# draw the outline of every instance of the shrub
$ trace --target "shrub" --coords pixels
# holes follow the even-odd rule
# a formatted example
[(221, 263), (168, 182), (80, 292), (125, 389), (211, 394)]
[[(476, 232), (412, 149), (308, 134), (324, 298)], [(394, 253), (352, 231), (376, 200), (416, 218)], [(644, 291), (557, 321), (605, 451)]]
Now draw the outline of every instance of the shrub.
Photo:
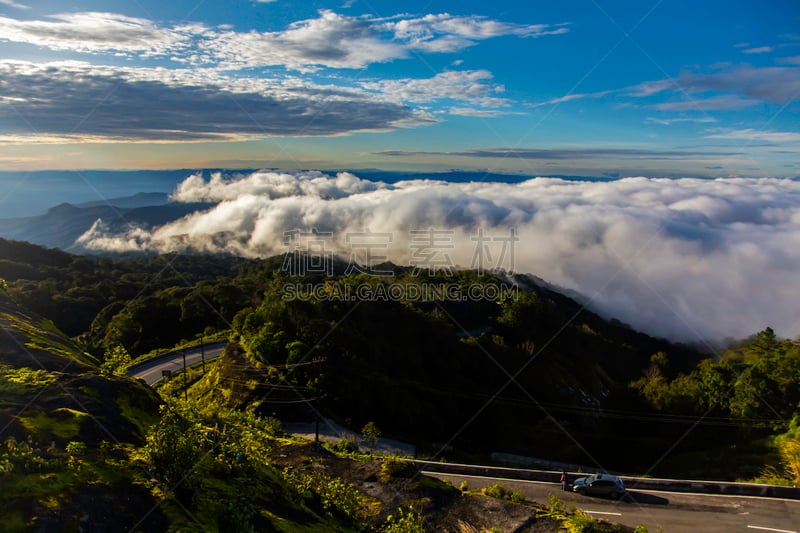
[(87, 451), (87, 447), (85, 443), (76, 441), (72, 441), (67, 444), (65, 451), (71, 456), (74, 457), (81, 457), (85, 455)]
[(288, 484), (303, 495), (317, 498), (324, 510), (332, 514), (338, 513), (352, 520), (356, 520), (361, 510), (360, 493), (354, 486), (340, 479), (317, 472), (306, 473), (292, 468), (283, 469), (283, 475)]
[(535, 514), (537, 518), (549, 518), (557, 520), (564, 520), (568, 515), (566, 507), (562, 500), (557, 496), (553, 494), (548, 494), (549, 502), (550, 502), (548, 506), (537, 510)]
[(331, 447), (334, 452), (343, 453), (356, 453), (360, 450), (356, 439), (353, 435), (347, 434), (343, 434), (341, 439), (334, 444)]
[(512, 491), (509, 496), (510, 501), (514, 503), (520, 503), (524, 501), (525, 499), (524, 494), (518, 491)]
[(587, 513), (578, 509), (574, 509), (576, 510), (563, 521), (563, 527), (570, 533), (589, 533), (595, 530), (597, 523), (598, 522)]
[(510, 490), (506, 489), (501, 483), (496, 483), (491, 486), (483, 488), (481, 492), (485, 495), (491, 497), (498, 499), (503, 499), (511, 501), (515, 503), (519, 503), (525, 500), (524, 494), (518, 491)]
[(101, 373), (104, 375), (125, 375), (127, 368), (131, 363), (132, 359), (127, 350), (122, 346), (118, 345), (105, 353), (103, 362), (100, 368)]
[(411, 463), (393, 458), (387, 458), (381, 465), (380, 471), (377, 476), (379, 480), (385, 483), (389, 481), (392, 478), (400, 477), (411, 478), (418, 472)]
[(204, 476), (209, 458), (206, 451), (213, 447), (199, 426), (186, 418), (190, 413), (186, 410), (169, 405), (162, 408), (162, 416), (158, 423), (151, 429), (146, 438), (146, 444), (142, 450), (144, 459), (152, 474), (163, 483), (181, 499), (192, 497)]
[(481, 492), (485, 495), (491, 497), (498, 499), (504, 499), (508, 493), (501, 483), (496, 483), (489, 487), (484, 487)]
[(380, 530), (383, 533), (424, 533), (424, 521), (421, 514), (414, 512), (413, 507), (409, 506), (405, 512), (402, 508), (398, 508), (398, 516), (390, 515), (388, 516), (384, 525)]

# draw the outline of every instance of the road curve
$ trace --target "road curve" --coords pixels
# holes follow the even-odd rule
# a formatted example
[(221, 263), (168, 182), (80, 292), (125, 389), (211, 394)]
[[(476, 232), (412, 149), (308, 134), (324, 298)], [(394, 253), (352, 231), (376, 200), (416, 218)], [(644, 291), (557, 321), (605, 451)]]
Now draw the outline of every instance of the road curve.
[(520, 491), (529, 500), (547, 504), (549, 494), (555, 494), (569, 507), (578, 507), (596, 518), (633, 527), (644, 523), (651, 532), (657, 531), (660, 525), (665, 533), (706, 533), (755, 532), (800, 533), (800, 501), (772, 498), (632, 490), (627, 497), (619, 501), (603, 498), (583, 496), (572, 492), (562, 492), (558, 483), (535, 481), (523, 481), (501, 478), (423, 471), (425, 475), (448, 480), (458, 487), (464, 480), (473, 491), (499, 482), (508, 489)]
[[(143, 379), (148, 385), (152, 386), (163, 378), (164, 371), (170, 371), (174, 372), (182, 370), (184, 362), (182, 352), (176, 351), (156, 357), (152, 360), (136, 364), (128, 370), (127, 375), (131, 377)], [(191, 348), (186, 350), (186, 365), (189, 366), (193, 364), (201, 362), (203, 358), (207, 362), (220, 356), (222, 352), (229, 342), (221, 340), (220, 342), (210, 343), (204, 346), (202, 352), (200, 347)]]

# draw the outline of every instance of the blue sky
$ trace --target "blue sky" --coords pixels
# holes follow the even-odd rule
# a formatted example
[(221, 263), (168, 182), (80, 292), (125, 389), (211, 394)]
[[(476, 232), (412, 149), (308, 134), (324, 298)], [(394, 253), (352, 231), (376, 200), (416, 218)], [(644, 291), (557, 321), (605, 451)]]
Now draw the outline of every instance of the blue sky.
[(0, 165), (6, 169), (256, 168), (373, 168), (419, 170), (485, 169), (534, 175), (647, 176), (800, 176), (800, 5), (791, 1), (745, 2), (612, 1), (534, 2), (252, 1), (76, 1), (68, 3), (0, 0)]

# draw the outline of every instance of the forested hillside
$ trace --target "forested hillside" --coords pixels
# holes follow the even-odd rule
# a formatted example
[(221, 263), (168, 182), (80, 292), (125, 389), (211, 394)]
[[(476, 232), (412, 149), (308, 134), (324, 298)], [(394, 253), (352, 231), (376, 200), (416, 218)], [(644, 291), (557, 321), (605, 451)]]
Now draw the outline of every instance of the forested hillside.
[[(421, 454), (474, 458), (500, 451), (643, 473), (755, 479), (765, 473), (786, 480), (794, 476), (786, 458), (797, 425), (799, 360), (797, 342), (778, 338), (768, 329), (720, 353), (706, 353), (641, 334), (621, 323), (596, 316), (571, 299), (529, 277), (459, 271), (452, 275), (421, 273), (395, 265), (382, 266), (393, 273), (387, 278), (344, 272), (344, 265), (336, 263), (333, 274), (298, 276), (285, 272), (285, 256), (255, 261), (223, 256), (81, 257), (20, 243), (0, 240), (0, 271), (14, 300), (53, 320), (98, 364), (126, 353), (134, 357), (217, 331), (227, 331), (242, 348), (244, 360), (259, 371), (241, 377), (236, 369), (217, 368), (192, 386), (193, 397), (288, 421), (310, 418), (309, 397), (320, 412), (354, 428), (376, 420), (385, 434), (415, 444)], [(421, 299), (385, 298), (287, 297), (287, 286), (322, 286), (322, 296), (333, 296), (344, 287), (366, 286), (379, 295), (390, 287), (448, 284), (464, 292), (470, 287), (496, 287), (500, 298), (458, 299), (444, 297)], [(502, 288), (515, 285), (517, 293), (503, 293)], [(665, 444), (674, 445), (662, 460)], [(697, 455), (717, 460), (696, 461)]]
[[(366, 455), (340, 454), (310, 446), (284, 434), (279, 420), (225, 407), (220, 401), (184, 401), (167, 392), (161, 397), (140, 382), (108, 373), (97, 367), (97, 362), (47, 321), (14, 303), (0, 284), (0, 432), (0, 528), (4, 531), (188, 531), (313, 533), (318, 531), (399, 533), (507, 525), (522, 531), (553, 532), (572, 517), (559, 507), (559, 518), (537, 517), (541, 508), (515, 494), (515, 501), (475, 493), (423, 476), (397, 460), (377, 461)], [(628, 529), (596, 524), (596, 531), (624, 531)], [(575, 520), (594, 522), (585, 515), (575, 515)]]

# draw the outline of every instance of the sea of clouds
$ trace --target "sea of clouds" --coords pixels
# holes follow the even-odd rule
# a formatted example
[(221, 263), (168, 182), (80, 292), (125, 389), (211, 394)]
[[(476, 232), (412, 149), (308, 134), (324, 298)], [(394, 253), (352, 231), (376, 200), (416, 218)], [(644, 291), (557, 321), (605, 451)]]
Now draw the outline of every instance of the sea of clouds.
[[(476, 182), (454, 183), (432, 180), (411, 180), (390, 184), (362, 179), (351, 173), (261, 171), (244, 175), (188, 176), (172, 194), (176, 202), (213, 202), (215, 206), (156, 228), (112, 231), (100, 220), (76, 243), (90, 250), (119, 251), (182, 251), (227, 252), (249, 257), (263, 257), (291, 250), (285, 234), (293, 230), (331, 232), (323, 247), (347, 258), (365, 259), (365, 251), (353, 248), (353, 234), (367, 232), (384, 234), (380, 245), (371, 250), (373, 260), (383, 258), (402, 264), (449, 263), (463, 267), (475, 266), (479, 247), (486, 266), (534, 274), (549, 282), (580, 293), (589, 299), (590, 308), (648, 333), (690, 343), (746, 337), (770, 325), (780, 336), (796, 338), (800, 335), (800, 181), (768, 178), (664, 179), (637, 177), (598, 182), (537, 178), (517, 183)], [(437, 235), (425, 249), (419, 229)], [(519, 240), (512, 245), (506, 240), (512, 227)]]

